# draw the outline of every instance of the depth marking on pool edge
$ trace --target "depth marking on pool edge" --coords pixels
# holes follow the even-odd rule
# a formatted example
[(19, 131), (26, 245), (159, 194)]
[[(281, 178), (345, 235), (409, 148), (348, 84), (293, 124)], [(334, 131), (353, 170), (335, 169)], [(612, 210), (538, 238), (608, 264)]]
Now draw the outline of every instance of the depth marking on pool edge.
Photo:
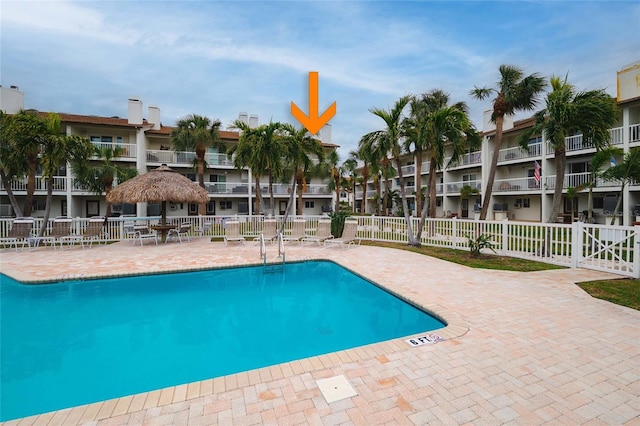
[(431, 333), (424, 336), (417, 337), (405, 340), (409, 345), (413, 347), (420, 346), (426, 344), (430, 344), (435, 343), (439, 341), (443, 341), (444, 339), (436, 333)]

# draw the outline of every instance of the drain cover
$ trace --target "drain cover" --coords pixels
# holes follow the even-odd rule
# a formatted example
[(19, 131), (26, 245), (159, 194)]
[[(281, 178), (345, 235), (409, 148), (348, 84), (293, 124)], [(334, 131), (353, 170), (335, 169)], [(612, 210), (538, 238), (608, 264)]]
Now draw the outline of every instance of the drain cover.
[(357, 393), (347, 380), (344, 375), (340, 375), (334, 377), (318, 380), (316, 382), (321, 392), (327, 403), (330, 403), (358, 395)]

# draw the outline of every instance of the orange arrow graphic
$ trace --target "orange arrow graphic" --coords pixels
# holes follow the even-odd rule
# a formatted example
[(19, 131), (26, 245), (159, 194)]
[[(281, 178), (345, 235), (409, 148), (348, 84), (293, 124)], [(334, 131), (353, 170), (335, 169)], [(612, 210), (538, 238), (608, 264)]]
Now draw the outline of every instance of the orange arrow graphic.
[(313, 71), (309, 73), (309, 113), (308, 117), (292, 100), (291, 105), (291, 114), (312, 134), (317, 134), (320, 130), (336, 113), (336, 101), (320, 116), (318, 116), (318, 72)]

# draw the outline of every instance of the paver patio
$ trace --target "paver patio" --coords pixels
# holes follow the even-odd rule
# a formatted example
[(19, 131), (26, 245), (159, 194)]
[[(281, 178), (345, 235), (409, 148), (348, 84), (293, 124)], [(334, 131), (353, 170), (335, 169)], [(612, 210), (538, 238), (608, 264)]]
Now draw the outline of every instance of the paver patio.
[[(522, 273), (473, 269), (405, 251), (364, 246), (348, 249), (287, 245), (286, 261), (322, 258), (332, 260), (416, 303), (426, 306), (451, 324), (440, 333), (447, 340), (412, 348), (400, 339), (227, 376), (6, 422), (7, 425), (114, 424), (174, 425), (251, 424), (525, 424), (640, 424), (640, 312), (592, 298), (573, 282), (611, 277), (611, 274), (580, 269)], [(133, 246), (129, 243), (119, 243), (83, 250), (78, 247), (63, 251), (40, 247), (32, 252), (1, 252), (0, 271), (17, 279), (33, 281), (62, 278), (116, 275), (261, 263), (257, 245), (225, 245), (201, 239), (189, 243)], [(316, 380), (344, 374), (359, 395), (327, 404), (317, 387)], [(269, 245), (268, 260), (276, 260), (277, 248)]]

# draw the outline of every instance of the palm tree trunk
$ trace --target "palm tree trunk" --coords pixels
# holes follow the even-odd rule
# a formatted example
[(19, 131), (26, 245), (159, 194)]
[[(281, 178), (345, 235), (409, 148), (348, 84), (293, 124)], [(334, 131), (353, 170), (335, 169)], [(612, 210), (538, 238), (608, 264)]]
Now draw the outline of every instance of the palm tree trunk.
[(495, 177), (502, 139), (504, 116), (503, 114), (496, 114), (496, 131), (494, 148), (491, 165), (489, 170), (489, 174), (487, 180), (487, 187), (486, 187), (480, 214), (480, 220), (486, 220), (487, 215), (491, 199), (492, 191)]
[(437, 196), (436, 183), (436, 161), (435, 157), (431, 157), (430, 163), (429, 176), (429, 216), (435, 219), (436, 215), (436, 200)]
[(52, 199), (53, 181), (53, 177), (49, 177), (47, 180), (47, 191), (45, 209), (42, 225), (38, 233), (38, 237), (43, 237), (49, 220), (50, 215), (50, 211)]
[(271, 211), (272, 216), (275, 217), (275, 199), (273, 189), (273, 175), (270, 169), (269, 172), (268, 176), (269, 180), (269, 191), (270, 195)]
[(376, 213), (377, 215), (381, 215), (381, 195), (380, 178), (379, 173), (374, 179), (374, 184), (375, 182), (377, 200), (376, 201)]
[(556, 163), (556, 175), (554, 192), (551, 211), (548, 221), (550, 223), (556, 223), (562, 202), (562, 196), (565, 172), (566, 154), (564, 149), (556, 149), (554, 154)]
[(11, 188), (11, 181), (7, 179), (4, 169), (0, 169), (0, 178), (6, 191), (12, 207), (17, 218), (23, 216), (22, 211), (13, 192)]
[(615, 225), (615, 221), (617, 216), (617, 214), (621, 207), (622, 203), (623, 194), (625, 185), (625, 182), (623, 181), (621, 188), (613, 214), (611, 218), (610, 226), (611, 225)]
[(369, 175), (369, 169), (367, 164), (365, 162), (362, 172), (363, 180), (362, 201), (361, 208), (361, 212), (362, 214), (366, 214), (367, 206), (367, 187)]
[(407, 228), (408, 242), (408, 246), (418, 246), (421, 244), (415, 238), (413, 234), (412, 225), (409, 212), (407, 199), (405, 191), (405, 183), (403, 177), (402, 165), (399, 156), (395, 156), (395, 160), (398, 170), (398, 175), (400, 182), (400, 194), (403, 208), (404, 216)]
[(416, 214), (419, 218), (421, 216), (422, 208), (421, 174), (422, 168), (422, 151), (417, 149), (415, 153), (416, 157), (416, 168), (415, 166), (416, 172), (415, 180), (416, 196)]
[[(204, 181), (204, 149), (200, 149), (196, 148), (197, 162), (197, 170), (199, 185), (200, 187), (205, 188)], [(206, 203), (199, 204), (199, 215), (206, 215)]]
[(295, 173), (292, 178), (291, 187), (292, 188), (287, 205), (283, 219), (281, 222), (279, 233), (281, 234), (284, 232), (284, 228), (287, 220), (287, 218), (292, 207), (294, 198), (295, 198), (295, 192), (297, 192), (293, 189), (296, 188), (296, 178)]
[(255, 174), (255, 186), (256, 184), (255, 193), (256, 194), (255, 207), (254, 214), (259, 214), (263, 213), (263, 209), (260, 208), (264, 205), (264, 201), (262, 195), (260, 184), (259, 176)]
[(35, 179), (37, 160), (30, 157), (28, 161), (29, 163), (28, 172), (27, 189), (27, 193), (23, 209), (23, 213), (26, 217), (31, 216), (34, 197), (35, 187)]

